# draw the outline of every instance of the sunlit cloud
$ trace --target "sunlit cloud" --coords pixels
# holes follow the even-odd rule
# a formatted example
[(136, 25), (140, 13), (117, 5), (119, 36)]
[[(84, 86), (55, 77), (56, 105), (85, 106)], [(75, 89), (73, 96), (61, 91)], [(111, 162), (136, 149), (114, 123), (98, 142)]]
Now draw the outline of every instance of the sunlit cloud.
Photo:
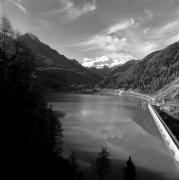
[[(170, 44), (179, 40), (179, 19), (174, 19), (163, 25), (153, 28), (148, 27), (142, 28), (142, 26), (134, 27), (138, 22), (133, 18), (128, 19), (130, 20), (125, 20), (113, 26), (111, 26), (98, 34), (98, 35), (91, 36), (88, 40), (76, 44), (82, 47), (87, 51), (92, 51), (101, 50), (104, 55), (93, 58), (85, 58), (82, 60), (82, 64), (89, 67), (94, 66), (98, 68), (105, 66), (111, 67), (120, 64), (122, 64), (132, 59), (139, 59), (144, 57), (152, 52), (160, 49), (161, 45), (166, 46)], [(150, 10), (145, 12), (147, 18), (151, 20), (154, 17)], [(138, 29), (139, 30), (133, 30)]]
[(108, 64), (109, 58), (105, 56), (101, 56), (103, 57), (89, 58), (84, 58), (82, 62), (82, 65), (86, 67), (92, 67), (96, 64), (95, 63), (99, 64), (95, 66), (98, 67), (98, 68), (107, 64)]
[[(169, 45), (174, 42), (179, 41), (179, 20), (176, 16), (176, 18), (162, 25), (149, 30), (147, 33), (149, 34), (150, 40), (153, 43), (147, 46), (150, 48), (150, 46), (152, 50), (154, 47), (155, 49), (159, 49), (159, 47), (163, 45), (164, 47)], [(157, 46), (158, 44), (158, 48)]]
[(152, 29), (150, 28), (145, 28), (143, 31), (144, 34), (146, 34)]
[[(133, 25), (135, 24), (135, 20), (133, 18), (129, 18), (131, 19), (121, 21), (121, 22), (111, 26), (107, 28), (103, 31), (98, 34), (94, 35), (93, 35), (86, 40), (74, 44), (71, 46), (78, 46), (82, 47), (88, 51), (97, 50), (102, 50), (108, 52), (117, 52), (123, 49), (127, 46), (128, 42), (128, 39), (125, 37), (119, 37), (119, 32), (122, 32), (128, 29)], [(115, 36), (113, 35), (116, 34)]]
[(24, 9), (24, 5), (23, 7), (21, 3), (23, 1), (21, 0), (9, 0), (7, 1), (11, 3), (24, 13), (26, 14), (27, 12), (25, 8)]
[(78, 4), (74, 2), (76, 1), (66, 0), (59, 0), (60, 3), (63, 7), (57, 10), (55, 10), (52, 12), (64, 13), (68, 14), (65, 16), (69, 19), (74, 20), (83, 15), (88, 13), (93, 12), (97, 9), (96, 2), (96, 0), (90, 0), (86, 1), (82, 4)]
[(158, 48), (158, 45), (154, 42), (147, 41), (147, 43), (146, 41), (143, 45), (143, 48), (140, 50), (144, 51), (142, 52), (147, 55), (148, 54), (154, 51)]
[(143, 24), (147, 22), (148, 22), (152, 21), (155, 16), (153, 11), (149, 10), (150, 9), (145, 9), (143, 14), (141, 15), (143, 16), (137, 16), (136, 19), (135, 27), (137, 28), (141, 26)]
[(92, 36), (85, 41), (75, 44), (75, 46), (79, 46), (86, 50), (87, 51), (94, 51), (98, 50), (102, 51), (103, 55), (99, 57), (99, 56), (95, 58), (84, 58), (81, 63), (85, 66), (89, 67), (94, 66), (98, 68), (105, 66), (111, 67), (116, 65), (123, 64), (128, 61), (132, 59), (136, 59), (134, 55), (131, 54), (141, 54), (145, 55), (155, 49), (158, 46), (153, 42), (151, 42), (143, 40), (138, 39), (135, 33), (134, 34), (131, 28), (134, 28), (136, 21), (132, 18), (127, 19), (129, 20), (124, 20), (108, 28), (96, 35)]
[(167, 44), (171, 44), (177, 41), (179, 41), (179, 33), (171, 37), (167, 40)]
[(111, 67), (114, 66), (121, 64), (123, 64), (129, 60), (133, 59), (133, 57), (132, 56), (128, 54), (118, 53), (110, 53), (112, 54), (107, 54), (104, 56), (93, 58), (84, 58), (82, 61), (82, 65), (86, 67), (92, 67), (101, 68), (105, 66)]
[(132, 18), (128, 19), (130, 20), (125, 20), (112, 26), (105, 30), (105, 34), (108, 35), (108, 34), (117, 33), (118, 31), (126, 29), (135, 24), (135, 20)]
[(154, 15), (152, 11), (151, 10), (147, 10), (147, 8), (144, 13), (145, 18), (144, 16), (144, 18), (150, 20), (152, 20), (154, 17)]
[(130, 54), (124, 53), (118, 52), (120, 53), (114, 52), (113, 53), (106, 55), (110, 58), (113, 59), (114, 62), (112, 66), (126, 63), (128, 61), (134, 59), (134, 57)]
[(121, 38), (121, 39), (116, 37), (101, 35), (96, 35), (92, 37), (87, 41), (86, 42), (82, 42), (79, 44), (78, 45), (89, 47), (88, 50), (94, 50), (96, 49), (108, 51), (118, 51), (124, 48), (127, 44), (127, 39), (125, 38)]
[(170, 32), (175, 30), (179, 30), (179, 19), (173, 21), (168, 23), (160, 28), (159, 33), (166, 33), (170, 31)]

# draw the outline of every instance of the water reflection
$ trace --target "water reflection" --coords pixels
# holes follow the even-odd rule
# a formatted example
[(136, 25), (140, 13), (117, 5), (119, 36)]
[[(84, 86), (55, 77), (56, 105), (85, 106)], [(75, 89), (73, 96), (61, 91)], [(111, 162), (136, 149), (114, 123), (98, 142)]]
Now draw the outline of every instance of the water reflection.
[[(84, 95), (74, 95), (56, 94), (51, 97), (51, 103), (56, 111), (63, 111), (67, 115), (62, 119), (64, 130), (64, 136), (65, 148), (64, 152), (68, 154), (71, 149), (75, 150), (79, 156), (81, 164), (91, 167), (94, 161), (95, 156), (101, 146), (107, 146), (111, 154), (115, 170), (115, 162), (117, 167), (125, 161), (129, 155), (131, 155), (139, 171), (138, 176), (142, 178), (148, 172), (153, 179), (178, 179), (177, 170), (172, 159), (169, 154), (168, 150), (164, 144), (152, 118), (147, 110), (143, 111), (141, 108), (141, 101), (138, 99), (130, 97), (94, 96)], [(118, 171), (116, 167), (116, 173)]]

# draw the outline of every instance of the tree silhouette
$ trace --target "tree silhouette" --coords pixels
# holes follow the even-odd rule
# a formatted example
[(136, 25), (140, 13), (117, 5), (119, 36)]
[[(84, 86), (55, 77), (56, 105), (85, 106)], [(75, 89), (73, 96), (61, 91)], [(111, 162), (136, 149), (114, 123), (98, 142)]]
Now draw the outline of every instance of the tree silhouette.
[(72, 176), (74, 179), (78, 179), (79, 173), (79, 165), (78, 164), (76, 155), (74, 151), (73, 150), (69, 156), (69, 161), (71, 170)]
[[(55, 132), (55, 135), (54, 136), (50, 136), (52, 137), (52, 141), (55, 146), (54, 147), (54, 151), (58, 154), (56, 155), (61, 156), (62, 151), (63, 139), (63, 130), (61, 122), (59, 122), (59, 119), (58, 120), (55, 116), (54, 118), (54, 122), (55, 126), (52, 125), (52, 128), (56, 128), (51, 132)], [(53, 113), (52, 109), (51, 112), (52, 113)], [(58, 122), (56, 122), (57, 120)], [(56, 138), (53, 138), (54, 137)]]
[(0, 25), (0, 33), (1, 31), (0, 37), (0, 41), (1, 47), (4, 53), (8, 53), (6, 52), (9, 51), (8, 45), (9, 47), (10, 43), (11, 42), (12, 42), (13, 37), (14, 39), (15, 33), (14, 29), (12, 25), (7, 17), (8, 16), (3, 15), (1, 18)]
[(136, 176), (136, 168), (133, 162), (132, 161), (131, 157), (129, 155), (129, 158), (126, 163), (126, 167), (123, 168), (124, 173), (123, 176), (123, 180), (135, 180)]
[[(51, 176), (58, 172), (59, 166), (64, 167), (62, 173), (67, 169), (69, 163), (61, 158), (57, 157), (56, 153), (61, 153), (61, 146), (62, 142), (60, 138), (62, 137), (62, 129), (61, 124), (57, 117), (52, 110), (52, 108), (48, 108), (44, 95), (42, 92), (42, 88), (37, 70), (36, 57), (26, 46), (21, 40), (20, 34), (16, 32), (6, 16), (0, 17), (0, 119), (4, 122), (3, 127), (5, 131), (4, 137), (6, 140), (4, 147), (7, 154), (6, 158), (6, 162), (13, 168), (9, 168), (9, 172), (13, 171), (18, 173), (19, 176), (22, 172), (27, 175), (29, 174), (42, 177), (42, 174), (45, 178), (47, 175)], [(54, 152), (55, 145), (57, 150)], [(15, 140), (11, 141), (13, 137)], [(65, 167), (64, 164), (68, 164)]]
[(96, 172), (99, 178), (99, 180), (104, 180), (105, 175), (107, 175), (109, 171), (110, 167), (110, 160), (109, 156), (110, 156), (109, 152), (108, 152), (106, 147), (102, 147), (100, 152), (97, 154), (96, 163), (97, 169), (96, 167)]
[(8, 79), (8, 67), (10, 58), (9, 58), (11, 53), (10, 53), (12, 49), (11, 48), (12, 40), (14, 33), (13, 27), (12, 26), (8, 18), (5, 15), (1, 17), (0, 24), (0, 78), (1, 78), (0, 80), (4, 87), (5, 80), (6, 82)]

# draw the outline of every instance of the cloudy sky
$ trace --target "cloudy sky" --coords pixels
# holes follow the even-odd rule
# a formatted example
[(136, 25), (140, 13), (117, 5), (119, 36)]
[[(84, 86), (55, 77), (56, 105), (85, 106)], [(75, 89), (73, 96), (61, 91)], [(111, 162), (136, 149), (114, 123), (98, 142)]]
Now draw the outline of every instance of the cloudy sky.
[(76, 59), (85, 66), (93, 66), (99, 67), (106, 65), (110, 66), (125, 62), (131, 59), (141, 59), (150, 52), (161, 49), (174, 42), (179, 40), (179, 0), (1, 0), (1, 10), (7, 14), (13, 25), (19, 29), (22, 33), (29, 32), (33, 33), (42, 41), (46, 43), (71, 59)]

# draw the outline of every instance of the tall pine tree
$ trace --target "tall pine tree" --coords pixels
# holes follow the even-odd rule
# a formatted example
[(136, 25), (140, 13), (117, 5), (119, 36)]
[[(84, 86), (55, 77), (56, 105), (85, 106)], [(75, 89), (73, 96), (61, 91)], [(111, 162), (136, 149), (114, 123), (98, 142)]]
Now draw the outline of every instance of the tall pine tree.
[(96, 163), (96, 172), (99, 178), (99, 180), (104, 180), (105, 176), (109, 173), (110, 167), (110, 156), (109, 152), (108, 152), (106, 147), (102, 147), (100, 152), (97, 154)]
[(123, 180), (135, 180), (136, 176), (136, 168), (131, 158), (130, 156), (126, 163), (126, 165), (123, 169), (124, 173), (123, 176)]

